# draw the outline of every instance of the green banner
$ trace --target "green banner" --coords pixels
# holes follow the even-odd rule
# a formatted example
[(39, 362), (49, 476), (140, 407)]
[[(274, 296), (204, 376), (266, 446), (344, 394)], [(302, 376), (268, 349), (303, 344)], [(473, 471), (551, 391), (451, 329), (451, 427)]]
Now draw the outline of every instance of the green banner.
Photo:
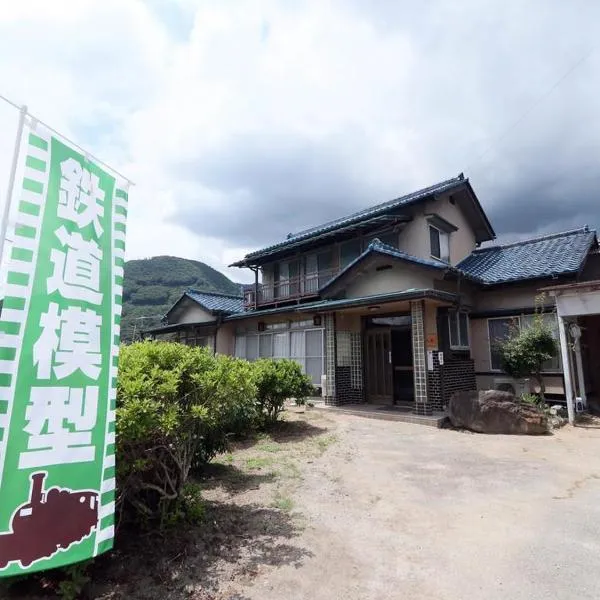
[(18, 211), (10, 256), (0, 323), (0, 577), (53, 568), (89, 558), (112, 548), (114, 533), (115, 455), (115, 402), (127, 206), (127, 195), (112, 175), (59, 139), (39, 130), (28, 134), (22, 189), (15, 195)]

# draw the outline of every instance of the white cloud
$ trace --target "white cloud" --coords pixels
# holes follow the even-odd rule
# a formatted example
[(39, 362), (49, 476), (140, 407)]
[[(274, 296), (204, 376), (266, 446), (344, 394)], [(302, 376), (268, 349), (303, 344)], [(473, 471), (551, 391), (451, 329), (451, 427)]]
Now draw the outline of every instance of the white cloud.
[[(599, 58), (594, 53), (500, 142), (508, 127), (587, 51), (600, 32), (600, 12), (586, 2), (438, 0), (428, 3), (394, 2), (243, 0), (232, 2), (181, 0), (90, 0), (68, 1), (23, 0), (7, 5), (0, 14), (0, 92), (29, 105), (33, 111), (133, 178), (128, 234), (128, 257), (170, 254), (203, 260), (221, 269), (253, 247), (271, 242), (287, 233), (466, 170), (501, 232), (518, 234), (560, 226), (578, 216), (587, 221), (593, 216), (590, 197), (598, 182), (589, 158), (600, 150), (600, 129), (595, 118)], [(3, 190), (11, 140), (5, 125), (0, 143), (0, 194)], [(564, 194), (576, 196), (581, 208), (564, 215)], [(8, 109), (0, 106), (0, 125), (7, 123)], [(234, 269), (227, 273), (243, 280), (244, 274)]]

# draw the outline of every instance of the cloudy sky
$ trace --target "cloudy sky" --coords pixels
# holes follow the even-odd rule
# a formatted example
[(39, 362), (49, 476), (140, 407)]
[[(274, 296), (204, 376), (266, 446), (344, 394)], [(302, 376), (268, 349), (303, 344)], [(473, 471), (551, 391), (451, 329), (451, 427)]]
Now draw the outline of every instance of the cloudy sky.
[[(0, 93), (28, 106), (32, 112), (70, 136), (137, 182), (130, 196), (128, 258), (167, 254), (203, 260), (239, 280), (247, 280), (242, 271), (225, 266), (253, 249), (277, 240), (286, 234), (465, 172), (503, 240), (587, 224), (600, 228), (600, 98), (600, 4), (591, 0), (428, 0), (247, 0), (22, 0), (4, 3), (0, 15)], [(0, 194), (4, 194), (17, 111), (0, 105)]]

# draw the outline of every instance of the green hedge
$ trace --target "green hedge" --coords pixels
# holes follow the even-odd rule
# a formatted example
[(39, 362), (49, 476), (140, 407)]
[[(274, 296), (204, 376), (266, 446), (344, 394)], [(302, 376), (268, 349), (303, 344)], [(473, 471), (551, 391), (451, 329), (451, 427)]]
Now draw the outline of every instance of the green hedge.
[(191, 468), (200, 469), (218, 453), (226, 450), (230, 436), (249, 433), (276, 421), (282, 410), (285, 399), (291, 397), (300, 399), (312, 392), (312, 386), (296, 362), (288, 360), (261, 360), (254, 363), (226, 356), (214, 355), (207, 349), (173, 343), (145, 341), (122, 347), (119, 365), (117, 400), (117, 508), (121, 519), (163, 524), (182, 513), (181, 504)]

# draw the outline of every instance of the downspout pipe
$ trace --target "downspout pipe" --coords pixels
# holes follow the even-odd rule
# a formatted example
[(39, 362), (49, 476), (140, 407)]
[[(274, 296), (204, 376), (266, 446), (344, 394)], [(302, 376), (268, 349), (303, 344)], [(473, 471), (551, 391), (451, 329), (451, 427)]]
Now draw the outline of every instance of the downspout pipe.
[(220, 313), (217, 318), (217, 320), (215, 328), (215, 332), (213, 338), (213, 354), (217, 355), (217, 339), (218, 333), (223, 321), (223, 317)]

